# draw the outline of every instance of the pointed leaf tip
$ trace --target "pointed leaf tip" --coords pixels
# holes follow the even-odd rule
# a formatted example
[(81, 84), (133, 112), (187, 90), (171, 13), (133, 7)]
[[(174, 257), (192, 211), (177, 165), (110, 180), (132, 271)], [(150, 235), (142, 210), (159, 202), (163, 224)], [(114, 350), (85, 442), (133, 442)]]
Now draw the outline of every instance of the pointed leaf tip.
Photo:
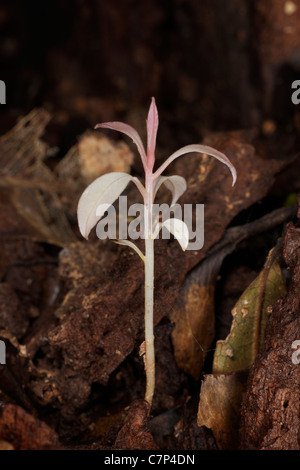
[(155, 155), (156, 139), (159, 122), (158, 113), (156, 105), (155, 99), (156, 98), (152, 97), (147, 119), (147, 158), (148, 166), (153, 167), (155, 159)]

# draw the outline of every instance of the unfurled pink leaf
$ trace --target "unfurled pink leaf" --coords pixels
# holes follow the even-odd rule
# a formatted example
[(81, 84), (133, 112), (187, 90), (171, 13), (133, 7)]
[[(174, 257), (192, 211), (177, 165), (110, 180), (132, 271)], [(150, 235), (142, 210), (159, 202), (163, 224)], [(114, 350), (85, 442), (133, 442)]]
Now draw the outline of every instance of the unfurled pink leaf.
[(172, 198), (171, 207), (173, 206), (185, 191), (187, 187), (187, 185), (186, 180), (182, 177), (177, 175), (174, 175), (170, 176), (162, 176), (157, 179), (155, 184), (154, 195), (155, 196), (158, 190), (162, 184), (166, 184), (165, 185), (172, 193)]
[(236, 174), (236, 170), (234, 166), (226, 156), (226, 155), (219, 151), (211, 147), (205, 145), (193, 144), (194, 145), (189, 145), (182, 148), (178, 150), (169, 157), (158, 169), (155, 173), (154, 176), (156, 179), (176, 158), (185, 154), (190, 153), (196, 152), (206, 154), (212, 156), (220, 161), (226, 165), (230, 170), (232, 175), (233, 181), (232, 186), (235, 184), (237, 175)]
[(158, 118), (158, 113), (154, 97), (152, 99), (151, 104), (149, 109), (147, 121), (147, 167), (152, 170), (154, 165), (155, 159), (155, 155), (156, 139), (159, 121)]
[(146, 168), (146, 155), (144, 147), (140, 136), (136, 130), (131, 126), (127, 124), (120, 122), (116, 121), (114, 122), (110, 122), (100, 123), (95, 126), (95, 129), (104, 128), (118, 131), (130, 137), (136, 145), (140, 154), (143, 164), (144, 168)]

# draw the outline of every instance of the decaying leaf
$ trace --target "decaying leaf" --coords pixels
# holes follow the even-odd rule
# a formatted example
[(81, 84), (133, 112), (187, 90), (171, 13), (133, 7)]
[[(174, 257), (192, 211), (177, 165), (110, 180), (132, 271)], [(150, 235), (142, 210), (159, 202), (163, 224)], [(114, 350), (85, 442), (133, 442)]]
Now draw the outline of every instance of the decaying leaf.
[(38, 241), (42, 241), (59, 246), (64, 246), (72, 242), (76, 241), (76, 237), (71, 228), (63, 211), (59, 200), (55, 193), (51, 193), (51, 188), (47, 188), (44, 184), (33, 181), (12, 177), (0, 177), (0, 199), (6, 203), (0, 205), (0, 210), (5, 222), (1, 231), (4, 236), (7, 233), (12, 233), (16, 236), (25, 237), (29, 237)]
[(198, 426), (205, 426), (212, 430), (219, 449), (233, 449), (236, 447), (238, 427), (240, 405), (245, 382), (246, 375), (239, 373), (234, 374), (206, 375), (201, 387), (200, 400), (197, 418)]
[(49, 122), (52, 116), (46, 111), (41, 109), (34, 109), (17, 123), (12, 130), (8, 132), (0, 138), (0, 165), (1, 173), (13, 176), (28, 176), (29, 172), (28, 169), (33, 167), (36, 162), (41, 162), (46, 158), (48, 150), (47, 144), (41, 141), (40, 138), (43, 133), (46, 126)]
[(64, 246), (70, 242), (74, 242), (76, 238), (70, 226), (59, 199), (56, 193), (57, 187), (54, 175), (44, 162), (50, 152), (48, 145), (40, 139), (51, 117), (49, 113), (43, 110), (36, 109), (20, 120), (11, 131), (0, 138), (0, 198), (5, 204), (0, 208), (8, 212), (9, 222), (6, 227), (6, 231), (18, 236), (27, 236), (39, 241), (43, 241), (60, 246)]
[(248, 369), (253, 362), (261, 346), (264, 335), (265, 328), (269, 310), (277, 299), (285, 294), (285, 286), (280, 267), (275, 260), (269, 270), (265, 267), (259, 275), (250, 285), (240, 298), (232, 311), (233, 319), (231, 330), (227, 338), (223, 341), (218, 341), (214, 356), (213, 369), (213, 373), (226, 373), (235, 371)]
[(214, 335), (214, 283), (208, 281), (203, 279), (203, 270), (199, 266), (189, 275), (180, 291), (179, 300), (170, 315), (171, 319), (176, 325), (172, 333), (172, 339), (176, 361), (179, 367), (197, 380), (200, 376), (206, 352), (211, 345)]

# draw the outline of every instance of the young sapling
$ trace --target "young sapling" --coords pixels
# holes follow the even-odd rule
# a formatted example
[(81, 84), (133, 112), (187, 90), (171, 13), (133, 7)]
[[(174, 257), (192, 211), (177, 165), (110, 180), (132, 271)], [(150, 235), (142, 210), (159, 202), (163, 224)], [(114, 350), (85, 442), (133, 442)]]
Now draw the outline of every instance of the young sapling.
[(144, 226), (145, 254), (132, 242), (128, 240), (115, 240), (119, 244), (131, 246), (144, 262), (145, 287), (145, 310), (144, 314), (145, 328), (145, 354), (144, 358), (146, 377), (146, 386), (145, 399), (149, 404), (149, 410), (151, 407), (155, 385), (155, 363), (153, 321), (154, 279), (154, 241), (163, 227), (169, 231), (179, 242), (183, 250), (187, 248), (189, 241), (189, 231), (186, 223), (176, 218), (169, 218), (161, 223), (153, 218), (153, 203), (159, 187), (163, 184), (172, 192), (172, 205), (174, 205), (186, 189), (186, 182), (184, 178), (178, 175), (168, 176), (161, 175), (171, 163), (180, 156), (194, 151), (212, 156), (227, 165), (232, 175), (234, 186), (236, 179), (236, 172), (235, 168), (226, 156), (217, 150), (205, 145), (194, 144), (185, 146), (174, 153), (154, 172), (156, 140), (158, 125), (158, 114), (154, 97), (152, 98), (147, 119), (147, 151), (145, 151), (141, 138), (136, 130), (129, 125), (121, 122), (107, 122), (95, 125), (95, 129), (104, 128), (118, 131), (130, 137), (136, 145), (142, 161), (146, 180), (144, 185), (135, 177), (123, 172), (113, 172), (101, 176), (89, 185), (83, 193), (78, 204), (78, 222), (80, 231), (83, 237), (87, 239), (90, 232), (103, 216), (108, 208), (113, 204), (124, 190), (130, 181), (134, 182), (143, 197), (144, 210), (143, 217)]

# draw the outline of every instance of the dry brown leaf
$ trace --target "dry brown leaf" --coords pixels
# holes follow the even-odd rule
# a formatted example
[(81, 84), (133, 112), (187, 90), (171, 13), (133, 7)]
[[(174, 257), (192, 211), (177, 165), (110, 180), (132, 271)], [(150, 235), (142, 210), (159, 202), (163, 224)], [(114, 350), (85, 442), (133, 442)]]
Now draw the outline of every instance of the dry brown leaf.
[(1, 210), (8, 211), (9, 221), (0, 231), (4, 234), (8, 233), (19, 236), (29, 236), (39, 241), (43, 241), (57, 245), (61, 247), (77, 239), (71, 229), (57, 194), (58, 187), (54, 175), (44, 162), (50, 151), (48, 145), (40, 139), (51, 117), (49, 113), (43, 110), (36, 109), (20, 120), (13, 129), (0, 138), (0, 190)]
[(244, 388), (245, 378), (242, 374), (234, 373), (235, 374), (206, 375), (201, 387), (200, 399), (197, 418), (198, 426), (205, 426), (212, 430), (219, 449), (227, 450), (236, 448), (240, 405), (242, 395)]
[(195, 279), (189, 278), (181, 290), (178, 304), (173, 309), (170, 315), (171, 319), (176, 325), (172, 333), (172, 340), (174, 348), (174, 353), (177, 364), (183, 371), (189, 374), (197, 380), (201, 372), (206, 352), (209, 348), (213, 340), (214, 334), (214, 286), (199, 285)]

